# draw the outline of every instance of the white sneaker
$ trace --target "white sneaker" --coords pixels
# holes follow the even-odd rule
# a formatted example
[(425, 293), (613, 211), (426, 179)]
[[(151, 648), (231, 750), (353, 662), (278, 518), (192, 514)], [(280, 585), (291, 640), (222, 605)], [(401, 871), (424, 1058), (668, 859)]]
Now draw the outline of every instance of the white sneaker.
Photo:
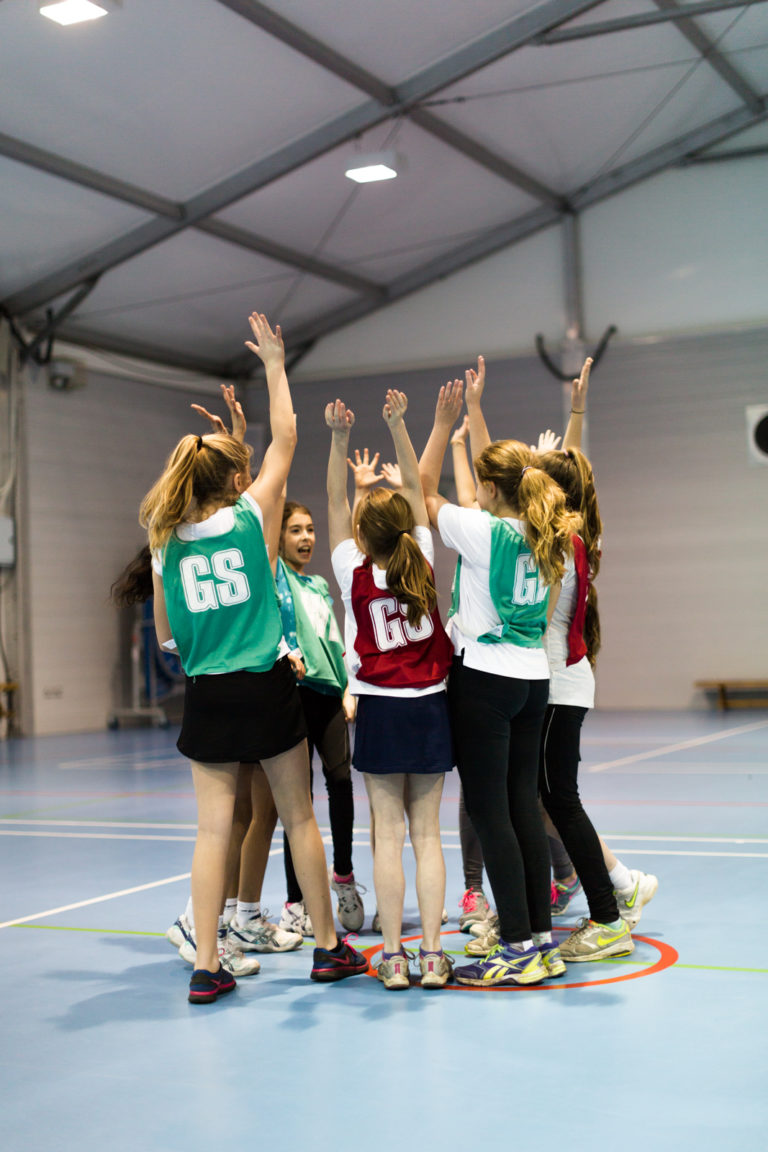
[(499, 937), (498, 925), (492, 927), (487, 925), (486, 930), (482, 935), (476, 936), (466, 943), (464, 950), (467, 955), (478, 956), (485, 956), (494, 948), (499, 944), (500, 935)]
[(389, 959), (382, 959), (376, 969), (376, 976), (388, 990), (406, 990), (410, 987), (409, 966), (410, 953), (404, 952)]
[(651, 874), (647, 874), (637, 870), (630, 870), (632, 885), (628, 889), (615, 891), (619, 914), (632, 930), (641, 919), (642, 909), (654, 896), (658, 887), (658, 878)]
[(453, 962), (441, 951), (437, 953), (425, 953), (419, 952), (419, 963), (421, 974), (421, 987), (426, 988), (432, 988), (443, 987), (453, 975)]
[(297, 902), (291, 903), (285, 902), (278, 927), (285, 932), (298, 934), (304, 937), (314, 937), (314, 932), (310, 917), (306, 911), (303, 902)]
[(233, 949), (243, 952), (257, 952), (268, 953), (286, 952), (301, 947), (304, 938), (297, 932), (288, 932), (267, 920), (266, 911), (259, 916), (251, 919), (242, 927), (236, 917), (228, 926), (228, 939)]
[(329, 872), (329, 881), (331, 889), (338, 896), (337, 911), (337, 916), (342, 927), (348, 931), (357, 932), (362, 927), (364, 919), (364, 905), (359, 893), (368, 891), (364, 887), (356, 883), (353, 874), (349, 881), (343, 882), (335, 880), (333, 868)]
[(166, 938), (173, 947), (178, 950), (182, 945), (186, 939), (193, 936), (190, 924), (185, 914), (183, 912), (167, 930), (165, 934)]
[(459, 918), (459, 929), (464, 932), (469, 931), (470, 925), (487, 921), (490, 914), (490, 908), (482, 889), (471, 888), (465, 891), (459, 902), (462, 911)]
[(377, 908), (372, 919), (371, 931), (375, 933), (381, 934), (382, 931), (381, 926), (380, 914)]
[(492, 931), (498, 932), (499, 921), (498, 914), (494, 912), (490, 912), (487, 920), (474, 922), (469, 924), (468, 929), (469, 933), (478, 938), (482, 937)]
[[(256, 974), (260, 971), (260, 964), (256, 957), (248, 956), (230, 946), (227, 938), (226, 929), (219, 930), (218, 952), (221, 965), (234, 976), (241, 977)], [(183, 942), (179, 949), (179, 957), (194, 968), (196, 961), (196, 943), (191, 933)]]

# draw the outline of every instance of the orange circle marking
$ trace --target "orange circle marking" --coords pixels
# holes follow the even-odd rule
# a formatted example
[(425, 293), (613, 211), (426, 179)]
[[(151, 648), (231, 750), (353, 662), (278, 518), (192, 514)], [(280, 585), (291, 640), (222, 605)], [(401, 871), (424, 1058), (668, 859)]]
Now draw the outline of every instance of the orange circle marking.
[[(649, 945), (658, 950), (659, 958), (655, 963), (638, 970), (606, 978), (571, 983), (563, 982), (559, 979), (546, 983), (525, 986), (515, 985), (494, 985), (484, 988), (470, 985), (446, 984), (445, 987), (453, 990), (477, 992), (492, 991), (500, 992), (511, 991), (519, 992), (557, 990), (567, 988), (581, 988), (612, 984), (653, 975), (673, 966), (679, 958), (679, 954), (672, 946), (649, 937), (636, 935), (632, 938)], [(374, 955), (382, 950), (381, 945), (376, 945), (362, 950), (362, 954), (370, 961)], [(402, 939), (404, 944), (422, 939), (420, 934)], [(568, 933), (572, 930), (568, 928), (554, 928), (554, 932)], [(461, 934), (459, 930), (451, 930), (440, 935)], [(376, 979), (375, 970), (371, 969), (366, 974)]]

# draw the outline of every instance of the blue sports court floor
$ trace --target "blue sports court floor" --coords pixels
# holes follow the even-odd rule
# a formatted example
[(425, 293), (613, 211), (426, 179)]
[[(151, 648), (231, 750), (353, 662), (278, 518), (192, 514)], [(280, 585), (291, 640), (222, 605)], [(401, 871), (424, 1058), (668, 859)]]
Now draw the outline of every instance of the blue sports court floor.
[[(325, 987), (309, 982), (309, 946), (296, 953), (262, 956), (262, 974), (240, 981), (234, 994), (211, 1007), (191, 1007), (185, 1000), (189, 971), (166, 942), (163, 931), (185, 907), (194, 831), (194, 806), (189, 770), (174, 748), (175, 731), (138, 730), (0, 744), (0, 957), (4, 978), (0, 1048), (0, 1141), (5, 1152), (47, 1148), (59, 1152), (288, 1148), (436, 1149), (554, 1147), (641, 1150), (738, 1150), (768, 1148), (767, 1062), (768, 938), (763, 902), (768, 885), (768, 715), (759, 713), (594, 713), (585, 724), (582, 793), (595, 823), (627, 865), (656, 873), (661, 883), (636, 932), (637, 951), (627, 960), (571, 967), (564, 978), (533, 989), (411, 991), (394, 995), (366, 975)], [(448, 875), (446, 947), (459, 953), (466, 938), (456, 930), (461, 889), (456, 773), (447, 781), (443, 825)], [(357, 778), (356, 878), (368, 887), (366, 930), (374, 907), (364, 788)], [(281, 841), (276, 837), (264, 900), (277, 916), (283, 899)], [(561, 932), (587, 912), (581, 897), (556, 924)], [(417, 935), (415, 895), (409, 883), (405, 914)], [(320, 779), (316, 807), (325, 834), (328, 814)], [(375, 949), (379, 938), (364, 932), (359, 945)]]

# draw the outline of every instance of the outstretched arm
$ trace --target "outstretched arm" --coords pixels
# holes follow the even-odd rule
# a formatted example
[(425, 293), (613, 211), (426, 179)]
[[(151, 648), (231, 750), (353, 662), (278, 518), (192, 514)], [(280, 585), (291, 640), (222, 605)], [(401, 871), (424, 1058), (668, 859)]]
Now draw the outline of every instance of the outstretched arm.
[(437, 527), (437, 516), (440, 507), (447, 502), (438, 492), (443, 461), (453, 426), (460, 413), (463, 400), (463, 386), (460, 380), (449, 382), (440, 389), (433, 427), (419, 463), (419, 470), (427, 512), (432, 526)]
[(469, 419), (469, 431), (471, 455), (474, 461), (491, 442), (491, 438), (481, 408), (481, 402), (485, 384), (485, 364), (483, 356), (478, 356), (478, 362), (477, 370), (469, 369), (465, 372), (466, 390), (466, 402)]
[(412, 510), (416, 526), (429, 527), (429, 521), (421, 485), (418, 460), (404, 422), (408, 402), (405, 394), (397, 390), (389, 389), (387, 393), (382, 415), (390, 430), (395, 447), (401, 480), (400, 492), (408, 502)]
[(270, 514), (287, 480), (297, 441), (296, 425), (285, 367), (284, 345), (279, 324), (273, 332), (264, 314), (254, 313), (248, 318), (255, 341), (247, 341), (245, 345), (258, 356), (265, 365), (269, 402), (270, 427), (272, 439), (257, 479), (250, 485), (249, 493), (256, 499), (266, 516)]
[(586, 408), (590, 371), (593, 362), (591, 358), (586, 358), (579, 378), (574, 380), (572, 385), (571, 408), (570, 416), (563, 440), (563, 450), (571, 448), (581, 449), (583, 429), (583, 420)]
[(343, 402), (337, 399), (334, 403), (329, 403), (325, 410), (325, 420), (332, 433), (327, 475), (329, 541), (331, 554), (342, 541), (352, 538), (352, 517), (347, 494), (347, 464), (350, 429), (354, 423), (354, 414), (346, 408)]
[(469, 417), (465, 414), (462, 424), (451, 436), (450, 441), (458, 503), (463, 507), (471, 507), (476, 506), (476, 486), (472, 470), (468, 459), (466, 442), (469, 430)]
[(353, 520), (358, 505), (371, 489), (376, 486), (383, 477), (383, 473), (376, 473), (380, 453), (375, 453), (372, 459), (369, 459), (369, 450), (366, 446), (361, 453), (357, 448), (354, 454), (354, 460), (348, 457), (347, 462), (353, 474), (355, 483), (354, 492), (354, 500), (352, 510)]
[(212, 433), (231, 434), (234, 439), (242, 443), (245, 437), (246, 427), (246, 422), (242, 407), (236, 398), (234, 385), (220, 384), (222, 395), (230, 415), (231, 423), (231, 433), (227, 429), (223, 421), (219, 416), (212, 414), (203, 406), (196, 404), (191, 404), (191, 408), (210, 422)]

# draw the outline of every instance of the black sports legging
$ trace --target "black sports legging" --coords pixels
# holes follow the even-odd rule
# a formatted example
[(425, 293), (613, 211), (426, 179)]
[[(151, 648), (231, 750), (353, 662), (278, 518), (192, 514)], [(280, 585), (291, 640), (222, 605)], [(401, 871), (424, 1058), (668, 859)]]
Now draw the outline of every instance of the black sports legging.
[(539, 769), (539, 788), (543, 804), (561, 838), (584, 889), (592, 919), (599, 923), (608, 923), (618, 920), (619, 914), (612, 884), (605, 865), (599, 838), (581, 802), (578, 789), (578, 767), (580, 759), (580, 732), (587, 708), (555, 704), (547, 707), (543, 728)]
[[(340, 696), (320, 693), (307, 686), (298, 685), (309, 736), (310, 790), (312, 794), (313, 775), (311, 765), (314, 748), (320, 756), (328, 794), (329, 814), (333, 846), (333, 868), (341, 876), (352, 873), (352, 846), (354, 811), (353, 789), (350, 770), (350, 749), (347, 725)], [(296, 877), (288, 840), (284, 834), (284, 857), (288, 902), (302, 902), (302, 893)]]
[(524, 680), (492, 674), (465, 667), (460, 657), (454, 659), (449, 680), (448, 694), (455, 751), (467, 811), (480, 840), (486, 869), (497, 908), (501, 940), (512, 943), (530, 939), (531, 933), (551, 931), (550, 890), (550, 862), (548, 844), (538, 804), (538, 765), (539, 743), (549, 689), (549, 680)]

